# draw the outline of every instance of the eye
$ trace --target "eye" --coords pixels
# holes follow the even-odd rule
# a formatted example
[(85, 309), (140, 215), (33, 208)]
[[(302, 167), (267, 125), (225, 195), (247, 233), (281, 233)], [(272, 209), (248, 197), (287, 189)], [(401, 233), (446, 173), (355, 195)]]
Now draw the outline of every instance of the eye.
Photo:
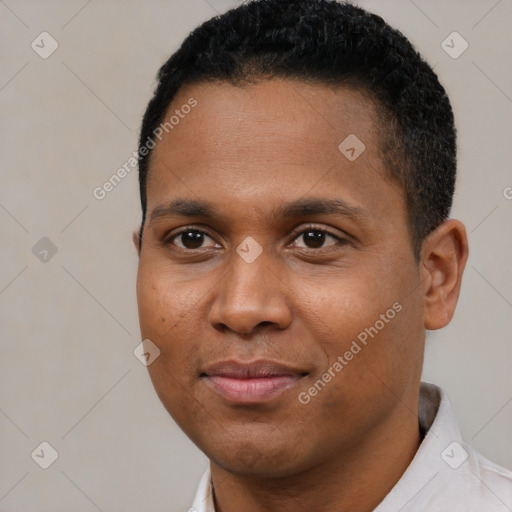
[[(221, 246), (216, 243), (206, 230), (195, 228), (185, 228), (163, 241), (165, 245), (173, 245), (179, 249), (186, 251), (191, 251), (206, 248), (218, 248)], [(330, 246), (341, 245), (349, 241), (345, 238), (335, 235), (324, 229), (312, 226), (297, 233), (293, 239), (303, 243), (295, 242), (295, 246), (302, 249), (322, 249)], [(209, 240), (210, 245), (203, 245)]]
[(304, 245), (298, 245), (299, 248), (316, 249), (324, 248), (324, 244), (330, 240), (335, 241), (327, 246), (332, 246), (337, 244), (342, 245), (349, 241), (346, 239), (333, 234), (332, 234), (326, 230), (315, 227), (310, 227), (301, 231), (293, 240), (302, 240)]
[(200, 249), (205, 241), (205, 238), (209, 239), (214, 243), (209, 247), (214, 247), (218, 245), (213, 240), (211, 236), (205, 231), (195, 228), (186, 228), (175, 234), (167, 240), (166, 239), (165, 244), (172, 244), (181, 249), (188, 250)]

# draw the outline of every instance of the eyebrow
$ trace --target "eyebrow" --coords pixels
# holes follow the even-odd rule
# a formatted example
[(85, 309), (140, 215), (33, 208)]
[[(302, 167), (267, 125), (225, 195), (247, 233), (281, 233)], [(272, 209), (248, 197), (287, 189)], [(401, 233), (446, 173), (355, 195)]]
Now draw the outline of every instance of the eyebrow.
[[(303, 198), (280, 205), (272, 210), (271, 215), (272, 218), (281, 218), (285, 219), (289, 218), (310, 216), (322, 214), (344, 216), (356, 221), (366, 220), (370, 217), (367, 212), (362, 208), (351, 205), (340, 199), (312, 198)], [(168, 204), (157, 206), (152, 212), (149, 219), (149, 225), (160, 219), (170, 217), (184, 217), (191, 218), (195, 217), (210, 218), (217, 218), (222, 217), (222, 214), (216, 210), (213, 204), (206, 201), (200, 200), (177, 198)]]

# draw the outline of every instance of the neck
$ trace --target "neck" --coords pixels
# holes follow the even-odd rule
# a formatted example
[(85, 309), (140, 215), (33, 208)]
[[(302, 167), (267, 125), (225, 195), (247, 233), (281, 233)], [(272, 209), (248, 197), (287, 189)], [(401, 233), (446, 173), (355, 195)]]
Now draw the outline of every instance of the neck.
[(386, 423), (374, 428), (369, 436), (356, 445), (305, 471), (284, 477), (278, 478), (232, 474), (211, 461), (211, 472), (214, 491), (216, 512), (233, 512), (243, 510), (247, 512), (284, 512), (302, 510), (314, 510), (318, 512), (327, 512), (349, 510), (353, 512), (369, 512), (375, 509), (399, 480), (414, 457), (421, 442), (417, 412), (418, 400), (417, 396), (406, 404), (400, 404)]

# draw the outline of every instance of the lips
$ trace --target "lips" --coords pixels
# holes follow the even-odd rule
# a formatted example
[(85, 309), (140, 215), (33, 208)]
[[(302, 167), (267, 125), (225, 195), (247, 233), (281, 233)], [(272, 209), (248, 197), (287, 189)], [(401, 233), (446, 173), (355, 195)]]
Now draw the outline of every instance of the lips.
[(229, 360), (207, 366), (202, 375), (210, 389), (229, 403), (242, 405), (254, 404), (268, 401), (276, 397), (297, 384), (297, 382), (308, 373), (304, 371), (285, 364), (267, 360), (262, 360), (246, 363)]

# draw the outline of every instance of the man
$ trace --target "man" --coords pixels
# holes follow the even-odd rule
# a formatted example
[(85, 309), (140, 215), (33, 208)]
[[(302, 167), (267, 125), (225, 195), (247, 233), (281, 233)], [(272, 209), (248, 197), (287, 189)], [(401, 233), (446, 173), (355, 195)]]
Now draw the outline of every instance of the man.
[(140, 139), (140, 187), (143, 215), (140, 231), (133, 236), (140, 255), (137, 288), (141, 331), (149, 352), (158, 355), (148, 367), (156, 392), (171, 416), (210, 460), (191, 509), (200, 512), (318, 511), (512, 511), (512, 473), (485, 459), (463, 442), (445, 394), (435, 386), (421, 382), (425, 333), (448, 325), (455, 310), (468, 251), (464, 224), (449, 217), (456, 174), (456, 136), (450, 103), (435, 74), (406, 39), (379, 17), (354, 6), (326, 0), (263, 0), (249, 2), (198, 27), (160, 70), (158, 86), (144, 116)]

